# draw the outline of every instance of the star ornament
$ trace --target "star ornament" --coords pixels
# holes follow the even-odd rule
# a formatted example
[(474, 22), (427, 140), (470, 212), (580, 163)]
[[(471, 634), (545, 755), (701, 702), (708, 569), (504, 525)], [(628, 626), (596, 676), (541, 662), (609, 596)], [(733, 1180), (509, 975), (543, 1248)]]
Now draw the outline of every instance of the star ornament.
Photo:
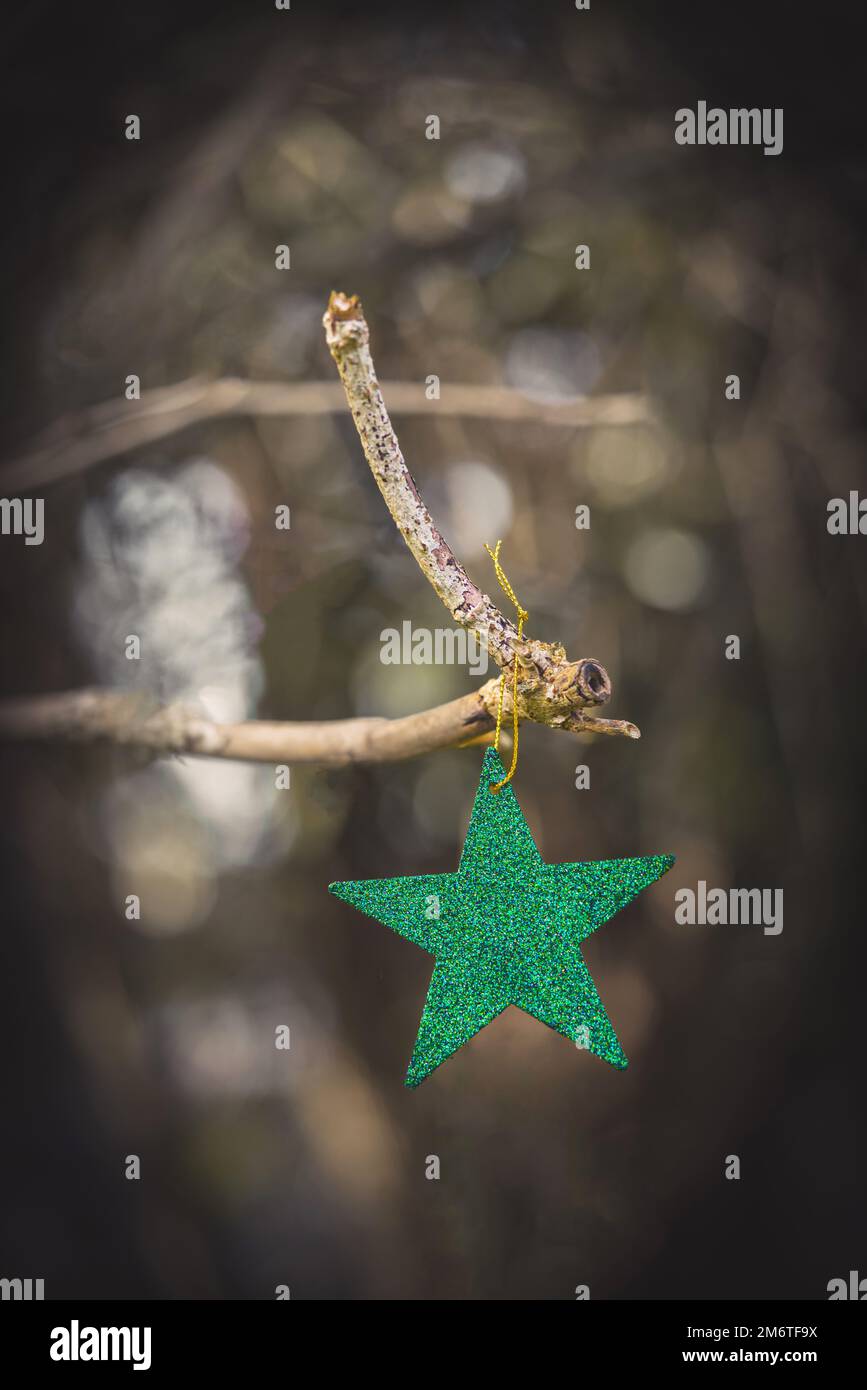
[(415, 1087), (510, 1005), (515, 1005), (617, 1068), (628, 1063), (580, 951), (582, 941), (673, 866), (673, 855), (580, 863), (547, 864), (542, 860), (510, 784), (495, 794), (489, 787), (506, 775), (496, 751), (487, 749), (459, 869), (454, 873), (332, 883), (329, 891), (435, 956), (435, 964), (405, 1085)]

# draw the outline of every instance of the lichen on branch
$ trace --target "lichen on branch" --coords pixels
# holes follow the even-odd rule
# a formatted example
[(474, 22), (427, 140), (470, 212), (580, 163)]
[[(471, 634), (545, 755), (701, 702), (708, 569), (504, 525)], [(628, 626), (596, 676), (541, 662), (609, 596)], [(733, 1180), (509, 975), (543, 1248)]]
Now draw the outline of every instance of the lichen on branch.
[[(333, 291), (323, 319), (328, 347), (337, 367), (370, 470), (397, 527), (420, 568), (456, 622), (477, 634), (501, 670), (518, 665), (517, 703), (519, 719), (567, 728), (586, 727), (579, 717), (581, 710), (604, 704), (611, 696), (611, 683), (605, 668), (592, 657), (570, 662), (562, 645), (520, 637), (514, 624), (472, 580), (433, 521), (404, 458), (379, 386), (371, 353), (369, 329), (359, 297)], [(610, 732), (640, 736), (634, 725), (612, 720)]]

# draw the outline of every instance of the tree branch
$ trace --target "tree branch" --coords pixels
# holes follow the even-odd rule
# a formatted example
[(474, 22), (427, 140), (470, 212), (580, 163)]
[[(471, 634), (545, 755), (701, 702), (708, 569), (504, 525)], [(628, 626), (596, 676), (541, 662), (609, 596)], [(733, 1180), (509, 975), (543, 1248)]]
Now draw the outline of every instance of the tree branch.
[(455, 621), (477, 633), (500, 667), (510, 664), (519, 642), (517, 629), (473, 583), (434, 524), (404, 460), (377, 381), (369, 346), (369, 331), (359, 300), (333, 291), (323, 320), (329, 348), (336, 364), (370, 469), (388, 508), (412, 555)]
[[(101, 463), (161, 440), (200, 423), (237, 416), (270, 417), (337, 414), (345, 410), (346, 398), (339, 382), (287, 383), (226, 378), (213, 380), (195, 378), (145, 392), (138, 401), (112, 400), (60, 419), (40, 435), (25, 453), (2, 467), (0, 479), (7, 495), (33, 491), (78, 475)], [(394, 415), (456, 416), (512, 422), (531, 421), (549, 426), (578, 427), (639, 424), (653, 418), (647, 398), (637, 392), (596, 396), (556, 405), (536, 402), (513, 390), (496, 386), (442, 383), (440, 399), (429, 400), (421, 384), (399, 381), (382, 384)]]
[[(101, 741), (155, 752), (279, 763), (285, 761), (341, 765), (355, 762), (396, 760), (489, 737), (495, 725), (500, 681), (492, 680), (478, 690), (442, 706), (400, 719), (368, 718), (312, 723), (249, 722), (217, 725), (194, 710), (177, 706), (158, 708), (147, 697), (112, 691), (84, 690), (10, 700), (0, 705), (0, 736), (12, 739)], [(369, 347), (369, 330), (358, 298), (333, 292), (324, 319), (326, 336), (372, 472), (392, 516), (418, 564), (455, 620), (479, 635), (502, 670), (517, 665), (517, 717), (569, 731), (641, 737), (636, 725), (585, 713), (609, 700), (612, 685), (603, 666), (592, 658), (569, 661), (561, 645), (519, 638), (517, 628), (469, 578), (432, 520), (404, 460), (377, 381)], [(160, 428), (160, 405), (151, 395), (151, 411), (138, 417), (145, 428)], [(504, 714), (512, 715), (512, 681), (505, 682)], [(43, 480), (54, 475), (48, 454), (39, 465)]]
[(605, 668), (593, 658), (569, 662), (561, 645), (519, 638), (516, 627), (472, 581), (433, 522), (404, 459), (377, 380), (369, 346), (369, 331), (359, 298), (333, 291), (323, 320), (328, 345), (338, 369), (369, 467), (391, 514), (411, 553), (454, 620), (477, 634), (501, 669), (518, 662), (518, 718), (549, 724), (567, 719), (581, 708), (605, 703), (611, 696), (611, 684)]
[[(271, 763), (312, 763), (329, 766), (343, 766), (355, 763), (396, 761), (481, 739), (488, 742), (495, 725), (498, 681), (493, 679), (480, 688), (444, 705), (402, 718), (360, 718), (320, 722), (281, 722), (255, 721), (218, 725), (192, 709), (179, 706), (156, 708), (147, 696), (93, 689), (21, 698), (0, 703), (0, 737), (16, 741), (64, 741), (86, 744), (104, 743), (166, 755), (187, 755)], [(621, 721), (601, 720), (580, 713), (560, 726), (574, 732), (595, 732), (639, 737), (637, 728)]]

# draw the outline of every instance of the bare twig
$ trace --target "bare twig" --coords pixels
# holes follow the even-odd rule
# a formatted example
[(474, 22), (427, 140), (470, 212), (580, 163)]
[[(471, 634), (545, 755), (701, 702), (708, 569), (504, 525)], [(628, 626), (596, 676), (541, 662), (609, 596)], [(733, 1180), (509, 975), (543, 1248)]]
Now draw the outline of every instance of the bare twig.
[(434, 524), (404, 460), (377, 381), (369, 346), (369, 330), (358, 298), (332, 293), (324, 321), (327, 342), (341, 377), (347, 399), (373, 476), (396, 524), (417, 563), (455, 620), (478, 633), (500, 667), (512, 662), (519, 639), (517, 629), (473, 583)]
[(612, 688), (606, 671), (596, 659), (568, 660), (562, 645), (520, 638), (514, 624), (500, 612), (492, 600), (473, 583), (432, 520), (403, 457), (376, 376), (369, 345), (369, 331), (359, 299), (333, 291), (323, 320), (329, 348), (335, 360), (370, 469), (392, 516), (417, 563), (455, 620), (478, 635), (501, 669), (518, 662), (518, 718), (549, 724), (566, 720), (579, 708), (606, 703)]
[[(0, 468), (0, 483), (8, 495), (32, 491), (75, 476), (100, 463), (161, 440), (196, 424), (234, 416), (269, 417), (336, 414), (345, 410), (346, 399), (339, 382), (281, 383), (248, 381), (236, 378), (212, 380), (193, 378), (177, 384), (144, 392), (139, 401), (113, 400), (58, 420), (32, 443), (30, 450)], [(530, 421), (552, 426), (578, 427), (639, 424), (652, 418), (647, 398), (637, 392), (590, 397), (559, 405), (542, 404), (503, 387), (441, 383), (439, 400), (428, 399), (423, 385), (402, 381), (382, 384), (394, 415), (459, 416), (511, 422)]]
[[(17, 741), (67, 741), (77, 743), (105, 743), (152, 752), (273, 763), (310, 763), (337, 766), (366, 762), (397, 761), (490, 735), (494, 727), (498, 684), (497, 680), (444, 705), (400, 719), (362, 718), (321, 722), (279, 722), (257, 721), (218, 725), (192, 709), (176, 706), (154, 709), (152, 701), (139, 695), (99, 690), (80, 690), (7, 701), (0, 704), (0, 737)], [(579, 712), (571, 723), (565, 720), (562, 727), (572, 730), (639, 737), (635, 727), (619, 721), (601, 720)]]

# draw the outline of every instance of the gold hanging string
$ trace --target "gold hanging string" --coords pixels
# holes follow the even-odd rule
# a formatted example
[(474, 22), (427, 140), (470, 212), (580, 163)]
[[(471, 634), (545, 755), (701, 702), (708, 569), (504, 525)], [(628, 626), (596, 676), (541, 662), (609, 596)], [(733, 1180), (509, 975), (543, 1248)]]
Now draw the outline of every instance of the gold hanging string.
[[(516, 653), (514, 660), (512, 693), (513, 711), (513, 749), (511, 766), (505, 777), (499, 782), (490, 784), (490, 790), (495, 793), (499, 791), (511, 781), (517, 766), (519, 737), (518, 730), (517, 688), (518, 674), (518, 657)], [(498, 540), (495, 551), (485, 544), (485, 547), (493, 561), (497, 578), (503, 590), (516, 608), (518, 623), (518, 639), (522, 639), (524, 623), (529, 615), (521, 606), (513, 589), (499, 562), (499, 554), (502, 541)], [(506, 677), (506, 669), (501, 672), (494, 748), (498, 753), (501, 729)]]

